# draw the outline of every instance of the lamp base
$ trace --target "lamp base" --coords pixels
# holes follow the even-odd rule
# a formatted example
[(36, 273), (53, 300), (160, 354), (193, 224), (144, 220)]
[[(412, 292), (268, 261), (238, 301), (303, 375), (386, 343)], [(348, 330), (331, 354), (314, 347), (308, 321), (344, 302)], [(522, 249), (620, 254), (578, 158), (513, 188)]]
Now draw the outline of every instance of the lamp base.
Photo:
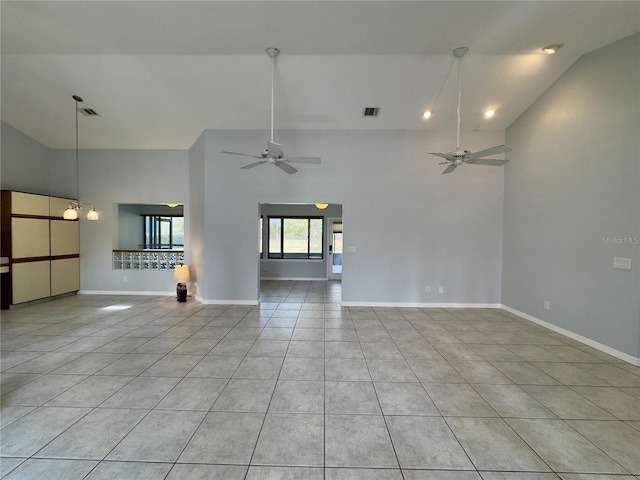
[(186, 302), (187, 300), (187, 287), (185, 283), (178, 283), (176, 293), (177, 291), (177, 301), (180, 302)]

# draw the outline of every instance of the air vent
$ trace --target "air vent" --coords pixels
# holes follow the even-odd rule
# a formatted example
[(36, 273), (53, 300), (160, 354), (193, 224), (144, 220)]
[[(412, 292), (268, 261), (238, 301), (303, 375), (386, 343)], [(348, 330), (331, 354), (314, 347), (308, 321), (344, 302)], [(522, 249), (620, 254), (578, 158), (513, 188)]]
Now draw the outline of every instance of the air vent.
[(99, 115), (94, 109), (90, 108), (80, 108), (79, 110), (86, 116), (99, 116)]
[(368, 117), (377, 117), (379, 114), (380, 107), (365, 107), (363, 111), (363, 116)]

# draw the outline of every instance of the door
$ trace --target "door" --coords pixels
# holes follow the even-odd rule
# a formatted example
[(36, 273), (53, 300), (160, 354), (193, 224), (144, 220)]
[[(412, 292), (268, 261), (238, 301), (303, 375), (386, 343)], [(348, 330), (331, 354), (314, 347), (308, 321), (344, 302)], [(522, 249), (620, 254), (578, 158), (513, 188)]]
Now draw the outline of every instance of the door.
[(341, 280), (343, 257), (343, 231), (342, 218), (328, 218), (328, 231), (329, 235), (328, 242), (328, 273), (327, 278), (330, 280)]

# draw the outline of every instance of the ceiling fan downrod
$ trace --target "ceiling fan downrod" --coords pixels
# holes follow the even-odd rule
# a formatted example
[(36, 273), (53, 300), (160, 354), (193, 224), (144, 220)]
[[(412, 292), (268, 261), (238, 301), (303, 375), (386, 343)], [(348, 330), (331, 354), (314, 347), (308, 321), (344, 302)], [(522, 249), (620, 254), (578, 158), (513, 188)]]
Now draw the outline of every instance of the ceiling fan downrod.
[(460, 140), (459, 142), (460, 134), (461, 112), (461, 58), (468, 52), (468, 47), (459, 47), (453, 50), (454, 57), (457, 58), (458, 64), (458, 92), (457, 115), (457, 127), (456, 146), (456, 150), (460, 150)]
[(274, 126), (273, 128), (274, 120), (274, 81), (275, 61), (276, 57), (280, 54), (280, 50), (274, 47), (270, 47), (266, 49), (267, 53), (272, 60), (271, 71), (271, 117), (270, 140), (272, 144), (274, 141)]

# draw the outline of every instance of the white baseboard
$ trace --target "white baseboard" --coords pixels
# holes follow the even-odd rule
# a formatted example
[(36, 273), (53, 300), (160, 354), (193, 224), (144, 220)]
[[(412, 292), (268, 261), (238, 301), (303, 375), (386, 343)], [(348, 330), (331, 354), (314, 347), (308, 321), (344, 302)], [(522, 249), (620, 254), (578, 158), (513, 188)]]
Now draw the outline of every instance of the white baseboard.
[(208, 305), (243, 305), (256, 306), (260, 303), (256, 300), (206, 300), (198, 296), (194, 296), (194, 299), (203, 304)]
[(424, 308), (501, 308), (501, 304), (471, 303), (424, 303), (402, 302), (348, 302), (342, 301), (341, 305), (345, 307), (378, 307), (383, 308), (387, 307)]
[(79, 290), (76, 294), (95, 295), (124, 295), (131, 296), (135, 295), (148, 296), (175, 296), (177, 292), (155, 291), (124, 291), (116, 290), (118, 291), (98, 290)]
[(265, 277), (261, 276), (259, 280), (280, 281), (319, 281), (326, 282), (328, 278), (312, 277)]
[(530, 315), (508, 306), (504, 305), (500, 307), (507, 311), (525, 319), (568, 337), (579, 342), (636, 366), (640, 366), (640, 358), (635, 357), (593, 340), (570, 331), (563, 328)]

